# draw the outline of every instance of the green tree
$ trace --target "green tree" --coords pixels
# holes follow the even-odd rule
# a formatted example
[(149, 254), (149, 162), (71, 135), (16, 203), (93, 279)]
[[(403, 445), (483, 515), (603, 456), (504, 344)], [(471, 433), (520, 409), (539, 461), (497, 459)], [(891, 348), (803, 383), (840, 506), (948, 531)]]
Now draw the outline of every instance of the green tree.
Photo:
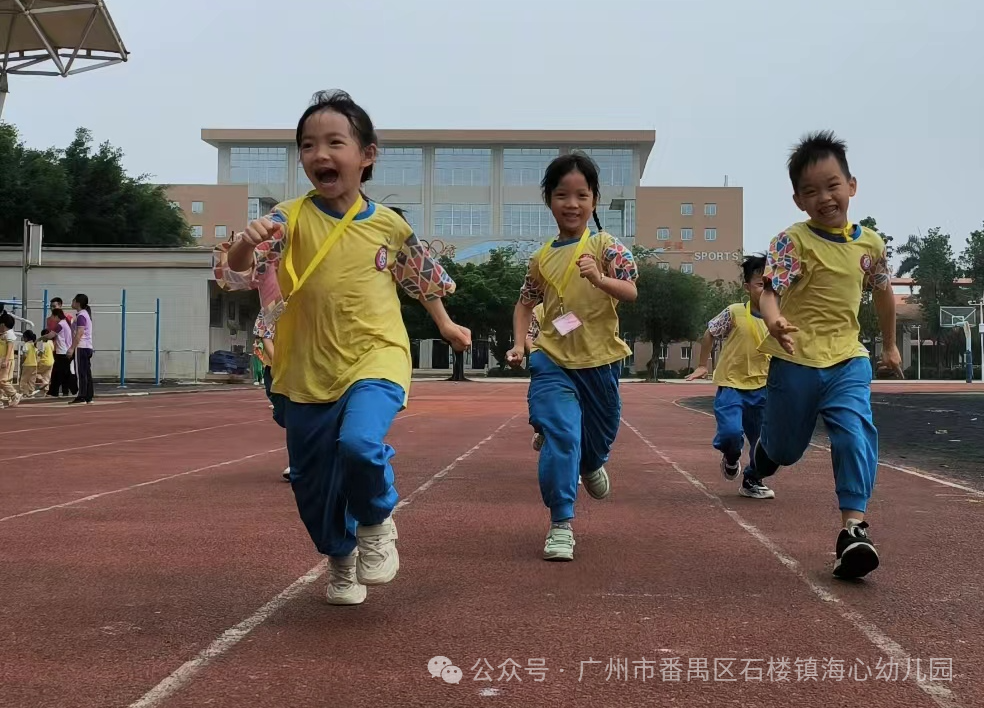
[(63, 151), (52, 149), (42, 151), (25, 148), (13, 126), (0, 124), (0, 197), (0, 242), (21, 243), (24, 218), (43, 225), (48, 243), (71, 245), (103, 245), (186, 246), (194, 243), (190, 228), (181, 213), (171, 207), (163, 186), (148, 184), (146, 176), (128, 177), (122, 166), (122, 151), (105, 142), (94, 153), (91, 132), (79, 127), (72, 143)]
[(886, 246), (886, 257), (890, 263), (894, 255), (893, 237), (883, 232), (877, 227), (877, 223), (875, 217), (867, 216), (859, 222), (861, 226), (871, 229), (880, 235)]
[(660, 346), (676, 341), (694, 341), (701, 335), (707, 323), (703, 318), (710, 288), (704, 279), (675, 270), (663, 269), (650, 259), (639, 261), (638, 299), (632, 303), (623, 303), (620, 307), (620, 318), (623, 331), (653, 344), (653, 353), (647, 365), (648, 380), (655, 380), (659, 365)]
[(960, 260), (964, 275), (973, 281), (973, 290), (977, 293), (981, 293), (984, 288), (984, 228), (970, 232), (966, 247), (962, 253)]
[(966, 305), (966, 295), (955, 282), (959, 274), (958, 265), (953, 253), (949, 234), (943, 233), (939, 227), (930, 228), (926, 236), (912, 236), (898, 249), (903, 259), (898, 271), (900, 275), (911, 273), (915, 284), (919, 287), (919, 293), (914, 297), (920, 306), (922, 317), (926, 321), (928, 333), (936, 344), (938, 375), (942, 375), (943, 357), (939, 356), (940, 345), (945, 345), (947, 362), (949, 359), (949, 351), (956, 338), (953, 330), (944, 330), (940, 324), (940, 307)]
[[(512, 315), (526, 274), (526, 265), (518, 261), (515, 248), (492, 249), (487, 260), (481, 263), (460, 264), (443, 257), (441, 261), (442, 265), (456, 284), (456, 292), (445, 300), (446, 310), (455, 322), (471, 330), (473, 341), (486, 339), (501, 371), (505, 366), (505, 356), (512, 345)], [(411, 339), (441, 338), (435, 326), (420, 304), (403, 294), (403, 315)], [(463, 378), (462, 355), (455, 353), (455, 379)]]

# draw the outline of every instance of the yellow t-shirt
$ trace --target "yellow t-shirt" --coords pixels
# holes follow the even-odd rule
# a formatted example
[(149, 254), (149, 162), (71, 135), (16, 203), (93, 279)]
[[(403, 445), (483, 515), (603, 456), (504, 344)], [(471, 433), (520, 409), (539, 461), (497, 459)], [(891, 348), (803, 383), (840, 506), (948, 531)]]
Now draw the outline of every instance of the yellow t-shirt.
[(814, 368), (827, 368), (852, 358), (870, 356), (860, 341), (858, 314), (863, 290), (869, 286), (887, 287), (889, 275), (883, 240), (876, 232), (858, 225), (849, 226), (841, 234), (835, 234), (809, 223), (802, 222), (793, 225), (774, 239), (769, 248), (764, 276), (765, 283), (780, 297), (780, 312), (785, 319), (800, 330), (791, 335), (795, 350), (793, 355), (786, 353), (774, 337), (768, 336), (759, 350), (774, 357)]
[(769, 357), (759, 351), (759, 347), (768, 335), (768, 331), (762, 318), (751, 313), (749, 304), (736, 303), (729, 306), (709, 323), (708, 328), (713, 337), (723, 341), (718, 361), (713, 376), (713, 382), (719, 386), (745, 390), (754, 390), (766, 386), (769, 366)]
[(40, 366), (53, 366), (54, 362), (54, 347), (52, 341), (46, 341), (41, 345), (42, 349), (40, 359)]
[(32, 367), (36, 368), (38, 364), (37, 353), (35, 344), (30, 342), (25, 344), (25, 350), (23, 362), (23, 367)]
[[(410, 343), (401, 313), (397, 284), (389, 268), (413, 230), (394, 211), (372, 202), (352, 222), (296, 295), (290, 296), (286, 309), (277, 321), (276, 344), (278, 351), (272, 366), (273, 381), (272, 390), (298, 403), (323, 403), (337, 401), (349, 387), (360, 380), (379, 379), (390, 381), (404, 388), (404, 406), (408, 396), (412, 370)], [(294, 230), (288, 234), (284, 258), (292, 257), (296, 274), (299, 278), (341, 216), (328, 213), (309, 199), (302, 204)], [(277, 272), (281, 291), (288, 296), (293, 286), (286, 268), (282, 263)], [(291, 200), (274, 208), (286, 222)]]
[[(561, 242), (551, 241), (532, 257), (523, 297), (528, 300), (543, 299), (542, 315), (539, 319), (540, 332), (535, 342), (537, 350), (542, 351), (561, 367), (571, 369), (591, 368), (614, 363), (630, 355), (631, 350), (619, 336), (619, 321), (616, 308), (618, 301), (581, 278), (576, 265), (564, 293), (562, 309), (560, 295), (555, 284), (562, 284), (569, 265), (576, 254), (578, 239)], [(583, 254), (594, 256), (605, 276), (626, 280), (637, 280), (637, 270), (632, 254), (611, 234), (600, 232), (589, 236)], [(573, 312), (582, 324), (565, 336), (557, 331), (553, 322), (567, 312)]]

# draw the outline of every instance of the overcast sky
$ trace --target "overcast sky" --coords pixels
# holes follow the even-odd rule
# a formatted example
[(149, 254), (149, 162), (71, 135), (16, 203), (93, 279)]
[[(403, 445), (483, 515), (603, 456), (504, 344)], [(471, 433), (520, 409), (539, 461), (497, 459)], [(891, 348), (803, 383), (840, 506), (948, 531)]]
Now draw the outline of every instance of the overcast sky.
[(30, 147), (64, 146), (80, 124), (125, 150), (127, 169), (169, 183), (216, 181), (216, 151), (199, 140), (202, 127), (293, 127), (314, 90), (343, 87), (365, 106), (380, 128), (656, 129), (657, 142), (642, 179), (644, 185), (723, 185), (725, 177), (744, 188), (746, 249), (763, 249), (770, 237), (797, 218), (784, 168), (790, 145), (805, 131), (829, 127), (848, 141), (851, 166), (860, 183), (852, 217), (876, 216), (880, 227), (898, 240), (937, 225), (952, 233), (958, 252), (968, 233), (984, 222), (984, 11), (979, 0), (831, 0), (809, 3), (796, 0), (303, 0), (110, 0), (106, 1), (131, 56), (128, 63), (68, 78), (12, 77), (4, 119), (15, 124)]

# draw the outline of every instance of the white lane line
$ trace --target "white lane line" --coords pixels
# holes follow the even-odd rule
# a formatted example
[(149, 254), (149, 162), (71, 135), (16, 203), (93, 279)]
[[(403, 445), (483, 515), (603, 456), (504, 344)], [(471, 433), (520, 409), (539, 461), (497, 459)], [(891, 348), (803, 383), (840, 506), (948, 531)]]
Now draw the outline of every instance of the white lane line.
[[(188, 684), (215, 659), (225, 654), (250, 633), (292, 600), (302, 594), (308, 586), (317, 581), (327, 569), (329, 560), (325, 559), (298, 578), (286, 588), (244, 620), (224, 632), (197, 655), (185, 663), (127, 708), (155, 708)], [(426, 491), (463, 461), (491, 440), (516, 418), (519, 414), (511, 417), (488, 436), (472, 447), (426, 481), (397, 504), (394, 513), (407, 506), (419, 495)]]
[(196, 433), (261, 422), (270, 421), (269, 416), (259, 419), (233, 422), (220, 425), (156, 435), (130, 439), (119, 440), (64, 449), (42, 451), (23, 455), (5, 458), (0, 458), (0, 462), (19, 460), (42, 456), (58, 454), (105, 447), (136, 442), (140, 442)]
[(36, 509), (0, 518), (0, 522), (4, 522), (49, 511), (70, 507), (107, 496), (113, 495), (132, 490), (161, 483), (169, 480), (209, 470), (232, 465), (252, 459), (284, 450), (285, 446), (214, 464), (193, 469), (121, 488), (94, 494), (67, 502)]
[[(651, 442), (636, 428), (623, 418), (621, 422), (634, 433), (658, 456), (713, 502), (741, 528), (758, 541), (784, 566), (810, 589), (822, 602), (832, 604), (840, 615), (864, 635), (866, 639), (887, 656), (898, 662), (911, 661), (912, 657), (899, 644), (861, 614), (844, 606), (843, 601), (828, 589), (810, 579), (803, 570), (799, 562), (788, 554), (776, 543), (755, 526), (747, 521), (736, 511), (728, 507), (720, 497), (710, 491), (700, 480), (685, 470)], [(960, 708), (954, 693), (943, 685), (923, 682), (915, 684), (941, 708)]]
[[(885, 462), (879, 461), (878, 465), (884, 467), (945, 486), (963, 491), (978, 497), (984, 498), (984, 491), (951, 481), (914, 468), (904, 467)], [(713, 418), (713, 415), (704, 411), (693, 408), (680, 403), (679, 399), (672, 401), (674, 405), (685, 410)], [(810, 442), (812, 447), (830, 452), (830, 447)]]

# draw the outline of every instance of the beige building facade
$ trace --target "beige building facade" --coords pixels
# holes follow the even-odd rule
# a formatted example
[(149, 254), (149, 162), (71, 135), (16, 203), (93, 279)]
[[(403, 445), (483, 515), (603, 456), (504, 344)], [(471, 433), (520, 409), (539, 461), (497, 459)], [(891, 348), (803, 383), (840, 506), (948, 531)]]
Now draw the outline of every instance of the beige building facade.
[(247, 220), (248, 187), (244, 185), (228, 184), (184, 184), (168, 186), (166, 192), (173, 206), (181, 210), (191, 228), (197, 244), (209, 248), (220, 242), (224, 241), (235, 232), (244, 230)]

